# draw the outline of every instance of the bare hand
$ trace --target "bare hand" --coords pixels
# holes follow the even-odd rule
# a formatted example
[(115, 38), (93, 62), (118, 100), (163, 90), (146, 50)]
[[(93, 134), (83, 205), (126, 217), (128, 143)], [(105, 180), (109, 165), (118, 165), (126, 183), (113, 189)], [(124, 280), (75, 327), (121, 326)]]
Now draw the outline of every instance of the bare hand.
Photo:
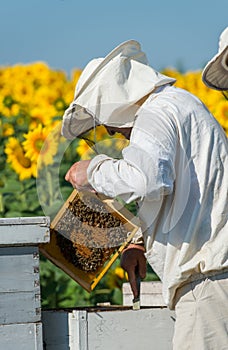
[(123, 252), (121, 258), (121, 266), (128, 274), (128, 276), (131, 287), (134, 297), (135, 298), (139, 297), (138, 296), (137, 282), (137, 278), (136, 274), (138, 273), (140, 278), (143, 279), (146, 277), (146, 261), (145, 254), (144, 256), (145, 251), (144, 247), (140, 245), (130, 244)]
[(65, 180), (71, 183), (73, 187), (79, 190), (87, 189), (88, 190), (93, 190), (91, 186), (88, 182), (87, 173), (87, 169), (90, 163), (90, 160), (83, 160), (85, 161), (80, 161), (73, 164), (65, 176)]

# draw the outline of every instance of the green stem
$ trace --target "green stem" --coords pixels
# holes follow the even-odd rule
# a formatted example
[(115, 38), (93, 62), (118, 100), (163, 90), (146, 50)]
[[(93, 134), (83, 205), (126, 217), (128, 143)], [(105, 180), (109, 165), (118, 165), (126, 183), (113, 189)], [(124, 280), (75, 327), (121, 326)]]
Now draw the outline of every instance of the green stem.
[(0, 213), (3, 213), (4, 211), (4, 207), (3, 196), (1, 192), (0, 195)]
[(49, 203), (50, 207), (53, 203), (54, 199), (53, 192), (52, 179), (50, 171), (49, 172), (46, 166), (47, 185), (48, 185), (49, 200), (50, 199)]

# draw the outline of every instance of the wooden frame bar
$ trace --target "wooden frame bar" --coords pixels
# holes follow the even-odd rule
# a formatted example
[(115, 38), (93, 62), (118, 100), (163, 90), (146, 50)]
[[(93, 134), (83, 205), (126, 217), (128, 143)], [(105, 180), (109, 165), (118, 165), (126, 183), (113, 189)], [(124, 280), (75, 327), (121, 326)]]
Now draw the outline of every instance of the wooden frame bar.
[[(55, 217), (51, 223), (50, 228), (50, 244), (42, 244), (38, 246), (42, 254), (58, 267), (62, 269), (67, 274), (89, 292), (93, 290), (114, 262), (120, 255), (123, 250), (133, 237), (139, 228), (138, 222), (134, 215), (121, 205), (118, 201), (96, 193), (90, 192), (79, 192), (76, 190), (73, 191)], [(101, 204), (110, 215), (119, 220), (127, 235), (124, 240), (119, 246), (109, 249), (104, 258), (101, 265), (97, 269), (90, 271), (91, 270), (84, 271), (68, 258), (68, 251), (64, 252), (59, 242), (59, 234), (58, 227), (66, 225), (68, 231), (72, 230), (72, 221), (67, 227), (66, 220), (66, 215), (69, 211), (72, 215), (71, 206), (73, 201), (79, 197), (81, 201), (91, 200)], [(63, 244), (65, 239), (69, 247), (69, 243), (71, 232), (63, 233), (61, 231), (61, 239)], [(99, 244), (99, 239), (96, 243), (96, 234), (95, 234), (92, 241), (95, 246)], [(93, 230), (94, 226), (90, 226), (89, 229)], [(78, 251), (76, 247), (74, 251)]]

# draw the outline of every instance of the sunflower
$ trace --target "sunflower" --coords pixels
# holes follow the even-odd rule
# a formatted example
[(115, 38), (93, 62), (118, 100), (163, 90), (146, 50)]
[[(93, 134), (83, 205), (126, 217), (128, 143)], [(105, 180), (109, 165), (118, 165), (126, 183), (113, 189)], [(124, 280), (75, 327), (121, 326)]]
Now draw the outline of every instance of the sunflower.
[(74, 87), (78, 81), (80, 76), (82, 72), (82, 70), (78, 69), (74, 69), (72, 72), (71, 76)]
[(20, 181), (31, 178), (32, 176), (36, 178), (36, 164), (26, 157), (25, 153), (21, 145), (17, 139), (13, 137), (10, 137), (7, 143), (5, 148), (5, 152), (7, 156), (7, 162), (11, 164), (11, 165), (14, 170), (19, 176)]
[(12, 136), (15, 132), (13, 125), (9, 123), (4, 123), (2, 127), (3, 136), (6, 137)]
[[(31, 82), (27, 80), (17, 80), (17, 83), (13, 86), (12, 91), (13, 89), (13, 101), (12, 101), (14, 104), (14, 100), (19, 101), (23, 104), (29, 104), (32, 102), (34, 93), (34, 88), (32, 82)], [(10, 100), (7, 102), (10, 103)]]
[(128, 279), (128, 277), (124, 270), (120, 267), (116, 267), (115, 269), (110, 271), (107, 282), (108, 286), (112, 289), (117, 288), (121, 289), (122, 287), (123, 282)]
[(120, 151), (124, 150), (122, 149), (128, 146), (129, 144), (129, 140), (128, 140), (125, 138), (119, 137), (114, 140), (115, 144), (115, 148)]
[(3, 103), (5, 107), (11, 108), (11, 107), (15, 102), (12, 97), (11, 95), (6, 95), (3, 99)]
[(60, 112), (64, 111), (67, 107), (67, 106), (63, 98), (59, 97), (60, 98), (57, 98), (54, 102), (55, 109), (59, 112)]
[(26, 134), (24, 136), (26, 140), (23, 142), (23, 146), (26, 152), (25, 155), (32, 161), (38, 161), (42, 164), (48, 165), (53, 163), (53, 156), (57, 153), (58, 145), (56, 138), (52, 136), (52, 134), (49, 127), (43, 127), (40, 123), (36, 128), (30, 131)]
[(219, 104), (218, 104), (215, 112), (215, 116), (218, 121), (222, 127), (223, 127), (227, 134), (228, 134), (228, 105), (226, 100), (224, 99), (225, 100), (221, 100)]
[(36, 121), (37, 121), (38, 124), (49, 125), (52, 123), (52, 120), (56, 114), (56, 110), (54, 106), (47, 103), (43, 101), (43, 102), (38, 105), (34, 106), (31, 107), (30, 114), (33, 120)]
[(118, 278), (122, 279), (122, 280), (126, 277), (126, 273), (125, 273), (124, 269), (118, 266), (117, 266), (114, 271), (114, 272)]
[(93, 154), (93, 151), (91, 147), (87, 144), (85, 140), (81, 139), (81, 141), (80, 139), (76, 148), (76, 152), (80, 157), (82, 160), (86, 160), (91, 158), (91, 154)]

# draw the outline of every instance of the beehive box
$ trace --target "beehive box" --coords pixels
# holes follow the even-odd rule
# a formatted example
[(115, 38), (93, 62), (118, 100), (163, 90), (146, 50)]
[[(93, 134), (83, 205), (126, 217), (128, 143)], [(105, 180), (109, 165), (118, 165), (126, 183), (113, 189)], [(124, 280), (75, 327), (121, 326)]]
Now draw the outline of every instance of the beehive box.
[(51, 223), (50, 230), (51, 237), (50, 244), (40, 245), (40, 252), (88, 291), (92, 291), (138, 230), (137, 220), (132, 213), (131, 213), (117, 201), (96, 193), (84, 191), (80, 192), (73, 190), (73, 191)]
[(46, 217), (18, 217), (16, 218), (0, 218), (0, 320), (0, 349), (9, 350), (15, 349), (22, 350), (29, 350), (34, 349), (39, 350), (43, 350), (42, 335), (41, 310), (40, 282), (39, 269), (39, 253), (38, 246), (40, 243), (44, 244), (49, 241), (49, 230), (50, 220)]
[(115, 350), (119, 349), (130, 350), (143, 349), (172, 350), (172, 342), (175, 320), (175, 313), (165, 307), (158, 307), (142, 308), (135, 312), (131, 307), (111, 306), (113, 307), (101, 308), (96, 307), (92, 308), (79, 308), (71, 310), (42, 310), (43, 338), (45, 346), (45, 350), (67, 350), (71, 349), (78, 350)]
[[(140, 304), (142, 307), (145, 306), (154, 306), (165, 307), (166, 305), (163, 298), (162, 291), (162, 282), (160, 281), (142, 281), (140, 287)], [(129, 281), (122, 284), (123, 301), (123, 305), (128, 306), (132, 306), (133, 300), (133, 295)]]

